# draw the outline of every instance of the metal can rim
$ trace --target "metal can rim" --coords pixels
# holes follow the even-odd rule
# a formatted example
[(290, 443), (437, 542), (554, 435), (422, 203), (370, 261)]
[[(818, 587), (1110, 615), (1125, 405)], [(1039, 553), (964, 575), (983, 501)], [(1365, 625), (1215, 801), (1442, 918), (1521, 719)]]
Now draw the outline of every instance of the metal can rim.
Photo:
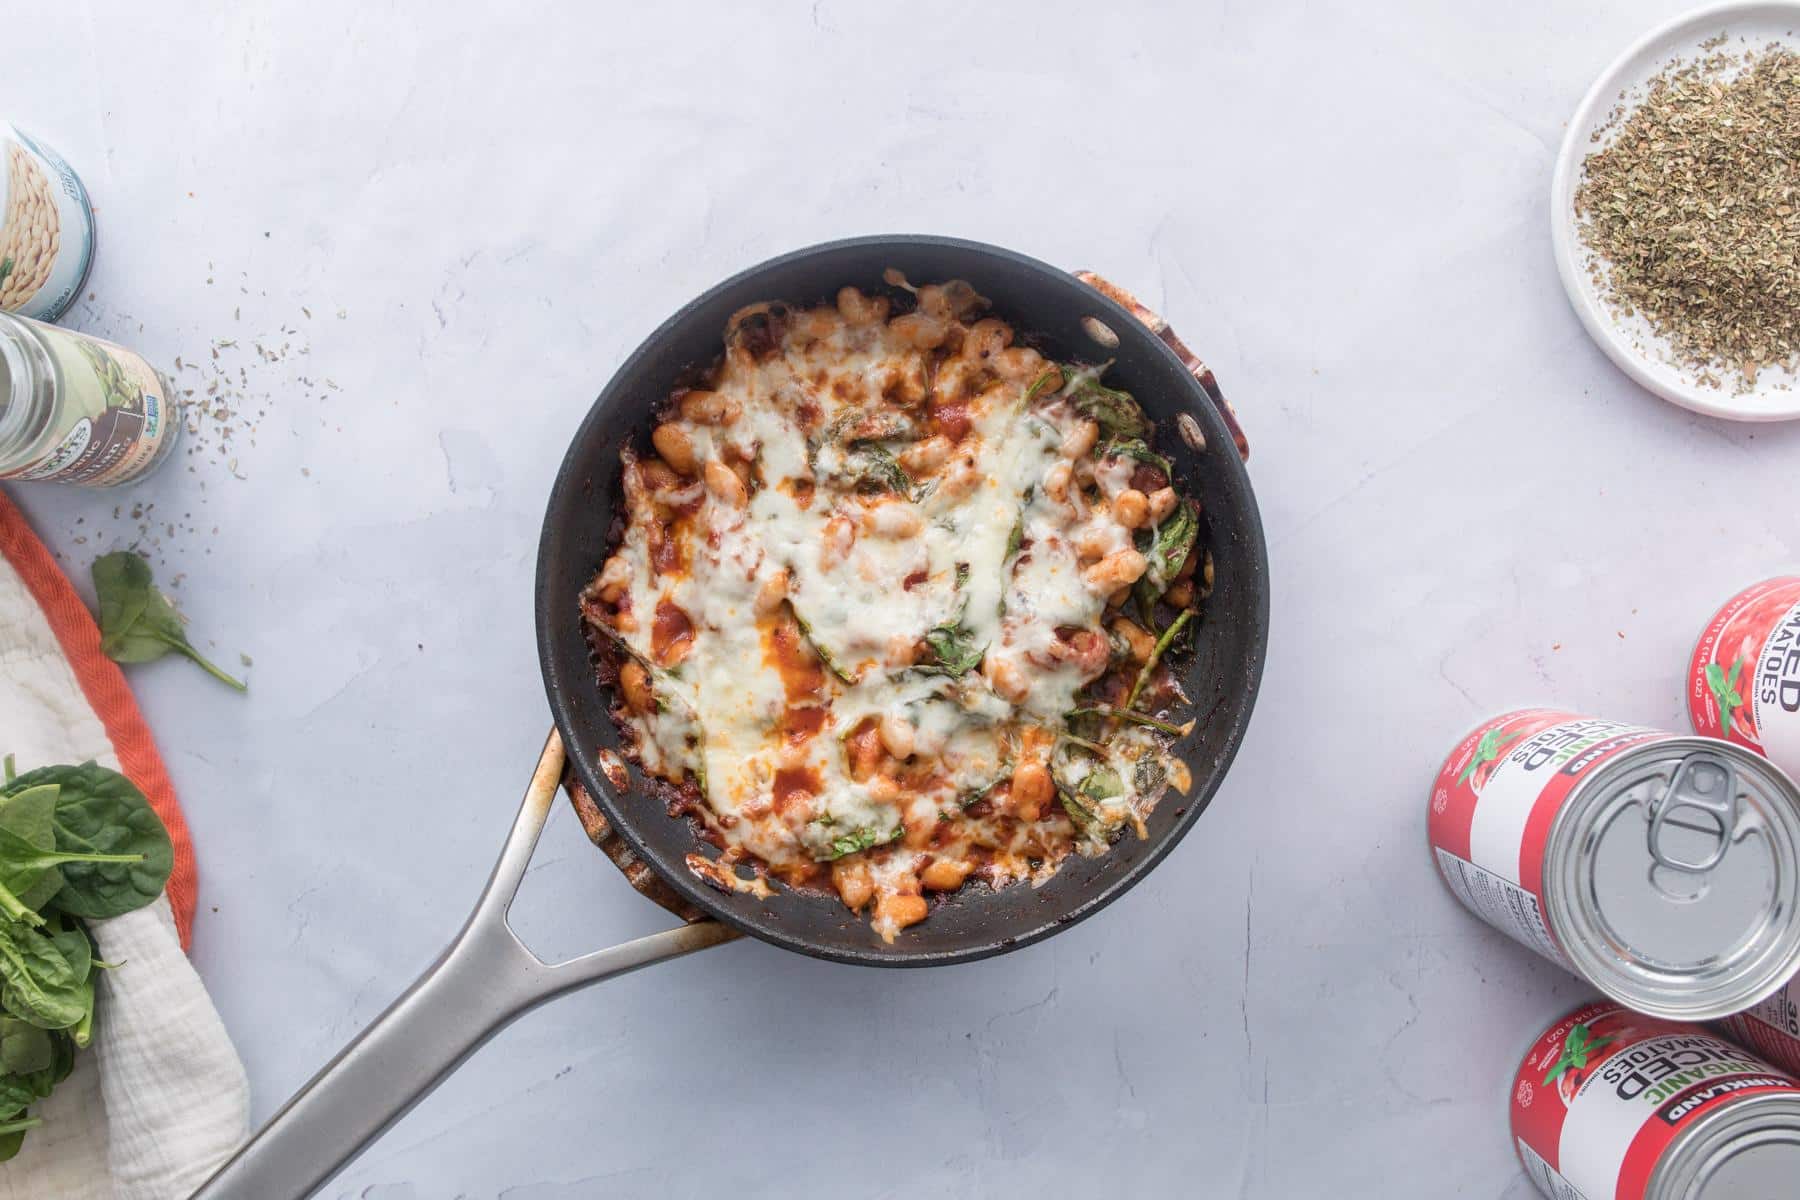
[(1800, 1149), (1800, 1094), (1766, 1092), (1742, 1097), (1707, 1114), (1676, 1138), (1659, 1160), (1646, 1187), (1645, 1200), (1695, 1200), (1721, 1164), (1745, 1149), (1744, 1141), (1762, 1135), (1790, 1142)]
[[(1543, 864), (1545, 914), (1554, 938), (1576, 971), (1611, 999), (1647, 1015), (1682, 1021), (1708, 1021), (1734, 1014), (1766, 998), (1800, 971), (1800, 787), (1771, 761), (1731, 742), (1695, 734), (1670, 734), (1625, 750), (1579, 782), (1559, 808), (1546, 839)], [(1591, 878), (1592, 859), (1579, 854), (1595, 823), (1613, 797), (1606, 785), (1646, 758), (1702, 749), (1721, 754), (1755, 774), (1768, 776), (1783, 837), (1771, 843), (1773, 853), (1785, 846), (1778, 876), (1780, 924), (1753, 958), (1754, 969), (1739, 972), (1709, 986), (1674, 991), (1640, 971), (1629, 970), (1579, 903), (1585, 881)]]

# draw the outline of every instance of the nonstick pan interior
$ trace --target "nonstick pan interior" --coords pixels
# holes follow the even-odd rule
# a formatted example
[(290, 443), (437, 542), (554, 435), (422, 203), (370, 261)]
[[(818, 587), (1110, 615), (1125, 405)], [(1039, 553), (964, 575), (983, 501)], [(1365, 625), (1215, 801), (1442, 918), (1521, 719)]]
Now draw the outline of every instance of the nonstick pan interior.
[[(574, 436), (552, 489), (539, 549), (536, 602), (539, 649), (549, 700), (575, 772), (626, 840), (679, 893), (717, 918), (765, 941), (823, 958), (872, 965), (931, 965), (976, 959), (1028, 944), (1096, 911), (1135, 883), (1169, 851), (1211, 801), (1240, 743), (1254, 703), (1264, 660), (1268, 612), (1266, 550), (1251, 485), (1223, 422), (1195, 380), (1168, 349), (1122, 308), (1064, 271), (997, 247), (947, 238), (886, 235), (831, 243), (788, 254), (737, 275), (694, 300), (653, 333), (610, 380)], [(1182, 679), (1199, 724), (1177, 747), (1194, 776), (1188, 796), (1168, 792), (1150, 819), (1148, 839), (1127, 834), (1102, 858), (1071, 856), (1048, 884), (990, 891), (973, 886), (936, 905), (927, 921), (903, 930), (890, 947), (832, 897), (798, 895), (781, 888), (774, 899), (724, 894), (697, 879), (684, 864), (686, 854), (703, 849), (686, 821), (669, 818), (632, 769), (632, 789), (617, 793), (599, 769), (597, 750), (620, 747), (581, 627), (576, 596), (603, 562), (618, 488), (621, 443), (647, 440), (653, 410), (684, 370), (718, 357), (728, 316), (747, 303), (779, 299), (804, 306), (828, 300), (846, 284), (884, 292), (883, 271), (897, 267), (915, 284), (961, 278), (969, 281), (1026, 340), (1054, 359), (1115, 360), (1106, 381), (1133, 393), (1158, 426), (1158, 449), (1175, 460), (1181, 488), (1203, 501), (1216, 583)], [(1176, 416), (1186, 413), (1197, 424), (1206, 448), (1198, 451), (1178, 434)], [(1117, 334), (1117, 347), (1101, 347), (1082, 326), (1092, 316)]]

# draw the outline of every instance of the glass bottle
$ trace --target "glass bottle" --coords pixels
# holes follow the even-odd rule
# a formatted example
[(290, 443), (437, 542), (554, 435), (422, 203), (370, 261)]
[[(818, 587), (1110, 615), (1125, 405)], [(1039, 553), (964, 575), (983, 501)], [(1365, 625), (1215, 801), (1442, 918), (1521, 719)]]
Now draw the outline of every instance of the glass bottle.
[(0, 480), (47, 480), (104, 488), (142, 479), (169, 457), (179, 439), (182, 415), (170, 382), (138, 354), (103, 340), (0, 311)]

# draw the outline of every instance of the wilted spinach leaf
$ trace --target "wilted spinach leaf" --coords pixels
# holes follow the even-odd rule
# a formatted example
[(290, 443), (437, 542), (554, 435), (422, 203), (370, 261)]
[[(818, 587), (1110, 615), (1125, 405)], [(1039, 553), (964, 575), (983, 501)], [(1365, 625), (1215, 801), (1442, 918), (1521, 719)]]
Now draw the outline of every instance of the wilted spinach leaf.
[(1096, 801), (1102, 801), (1116, 798), (1123, 795), (1123, 783), (1117, 771), (1108, 766), (1096, 766), (1079, 782), (1078, 789), (1083, 796)]
[(1199, 507), (1191, 500), (1186, 499), (1153, 531), (1146, 551), (1147, 569), (1134, 586), (1133, 594), (1138, 604), (1140, 616), (1146, 627), (1153, 628), (1150, 614), (1155, 601), (1167, 590), (1193, 551), (1200, 527)]
[(1103, 447), (1097, 456), (1102, 459), (1119, 456), (1126, 457), (1160, 469), (1168, 481), (1173, 482), (1173, 465), (1169, 459), (1155, 452), (1143, 440), (1136, 438), (1127, 438), (1110, 443)]
[(1092, 373), (1077, 373), (1068, 391), (1069, 398), (1078, 411), (1094, 419), (1106, 436), (1112, 439), (1142, 439), (1149, 433), (1150, 427), (1135, 399), (1127, 392), (1102, 386)]
[[(932, 651), (936, 661), (930, 664), (918, 664), (917, 669), (926, 673), (959, 677), (978, 666), (986, 650), (986, 643), (975, 645), (976, 631), (965, 623), (969, 597), (965, 593), (956, 620), (937, 625), (926, 632), (924, 639)], [(966, 586), (970, 571), (969, 563), (958, 563), (956, 567), (956, 587), (961, 592)]]
[(900, 837), (904, 830), (900, 825), (884, 831), (872, 826), (858, 829), (833, 839), (829, 853), (825, 855), (825, 861), (830, 861), (892, 841)]
[(842, 667), (831, 651), (817, 638), (811, 624), (790, 603), (790, 607), (803, 637), (828, 670), (841, 681), (848, 684), (856, 682)]

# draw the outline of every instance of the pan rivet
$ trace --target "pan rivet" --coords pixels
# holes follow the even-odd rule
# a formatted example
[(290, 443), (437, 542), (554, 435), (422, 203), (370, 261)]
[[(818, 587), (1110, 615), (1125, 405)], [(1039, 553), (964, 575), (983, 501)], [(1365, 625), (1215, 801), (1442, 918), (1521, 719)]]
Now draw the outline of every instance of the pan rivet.
[(1207, 446), (1205, 437), (1198, 424), (1189, 413), (1180, 413), (1177, 417), (1177, 427), (1184, 441), (1197, 453), (1204, 452)]
[(1094, 342), (1107, 349), (1116, 348), (1119, 344), (1119, 338), (1112, 328), (1094, 316), (1084, 316), (1080, 322), (1085, 332)]

